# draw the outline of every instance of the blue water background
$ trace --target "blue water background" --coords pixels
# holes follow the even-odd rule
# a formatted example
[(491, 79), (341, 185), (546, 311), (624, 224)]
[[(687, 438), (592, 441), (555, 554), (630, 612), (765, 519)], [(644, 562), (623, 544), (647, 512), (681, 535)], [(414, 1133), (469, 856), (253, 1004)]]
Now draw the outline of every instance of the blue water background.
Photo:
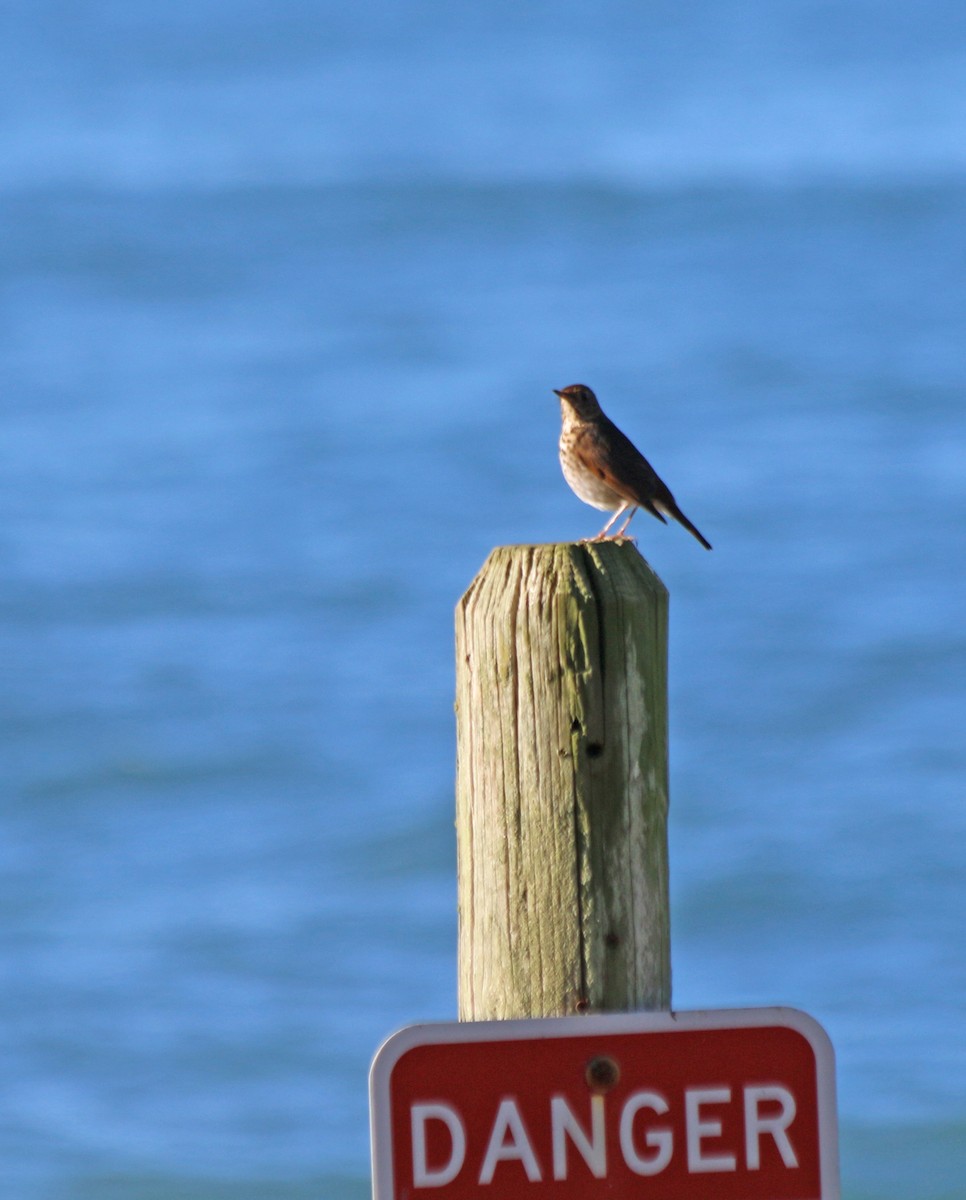
[(716, 551), (639, 515), (640, 548), (671, 589), (673, 987), (677, 1007), (793, 1003), (821, 1019), (837, 1047), (845, 1197), (952, 1200), (966, 1193), (966, 404), (966, 12), (960, 3), (853, 0), (495, 3), (269, 0), (7, 0), (0, 23), (0, 405), (0, 1191), (15, 1200), (356, 1200), (369, 1194), (366, 1071), (375, 1046), (398, 1025), (456, 1013), (452, 607), (495, 543), (567, 541), (596, 532), (600, 518), (569, 494), (557, 469), (555, 387), (586, 381), (657, 466)]

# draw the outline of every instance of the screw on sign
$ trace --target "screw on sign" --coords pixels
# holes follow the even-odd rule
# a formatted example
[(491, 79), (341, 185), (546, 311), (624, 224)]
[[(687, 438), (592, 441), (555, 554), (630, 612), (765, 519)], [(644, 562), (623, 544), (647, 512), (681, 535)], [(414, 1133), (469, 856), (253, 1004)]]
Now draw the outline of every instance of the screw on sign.
[(539, 1020), (413, 1026), (387, 1040), (374, 1061), (371, 1084), (374, 1200), (542, 1200), (638, 1197), (654, 1200), (839, 1200), (833, 1054), (826, 1035), (812, 1019), (793, 1009), (763, 1009), (673, 1014), (646, 1013)]

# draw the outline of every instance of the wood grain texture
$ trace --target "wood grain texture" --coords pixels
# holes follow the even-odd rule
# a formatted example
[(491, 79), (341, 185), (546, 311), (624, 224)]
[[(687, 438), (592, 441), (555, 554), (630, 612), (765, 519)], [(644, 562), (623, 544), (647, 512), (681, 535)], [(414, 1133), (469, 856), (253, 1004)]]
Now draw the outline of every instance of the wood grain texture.
[(500, 547), (493, 551), (457, 607), (457, 804), (460, 1019), (495, 1019), (671, 1007), (667, 845), (667, 590), (629, 541), (614, 542)]

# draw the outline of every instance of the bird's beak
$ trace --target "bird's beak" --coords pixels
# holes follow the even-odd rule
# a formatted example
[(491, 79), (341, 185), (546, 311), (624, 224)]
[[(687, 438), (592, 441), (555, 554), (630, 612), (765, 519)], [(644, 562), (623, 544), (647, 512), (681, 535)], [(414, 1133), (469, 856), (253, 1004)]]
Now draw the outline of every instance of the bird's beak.
[(562, 391), (556, 389), (552, 389), (554, 393), (557, 397), (562, 399), (563, 398), (562, 393)]

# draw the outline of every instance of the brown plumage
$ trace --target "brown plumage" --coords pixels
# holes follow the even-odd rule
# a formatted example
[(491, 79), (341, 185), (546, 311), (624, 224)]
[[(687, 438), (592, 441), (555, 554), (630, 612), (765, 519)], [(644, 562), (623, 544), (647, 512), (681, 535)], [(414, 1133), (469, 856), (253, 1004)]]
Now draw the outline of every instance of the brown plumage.
[(614, 514), (593, 540), (606, 539), (612, 526), (626, 513), (626, 519), (613, 538), (623, 536), (637, 508), (643, 508), (666, 525), (666, 516), (672, 517), (683, 526), (709, 551), (712, 546), (679, 508), (672, 494), (648, 462), (631, 442), (603, 412), (592, 390), (584, 385), (576, 384), (555, 392), (561, 401), (562, 425), (559, 447), (561, 467), (568, 484), (581, 500), (603, 511), (610, 511)]

